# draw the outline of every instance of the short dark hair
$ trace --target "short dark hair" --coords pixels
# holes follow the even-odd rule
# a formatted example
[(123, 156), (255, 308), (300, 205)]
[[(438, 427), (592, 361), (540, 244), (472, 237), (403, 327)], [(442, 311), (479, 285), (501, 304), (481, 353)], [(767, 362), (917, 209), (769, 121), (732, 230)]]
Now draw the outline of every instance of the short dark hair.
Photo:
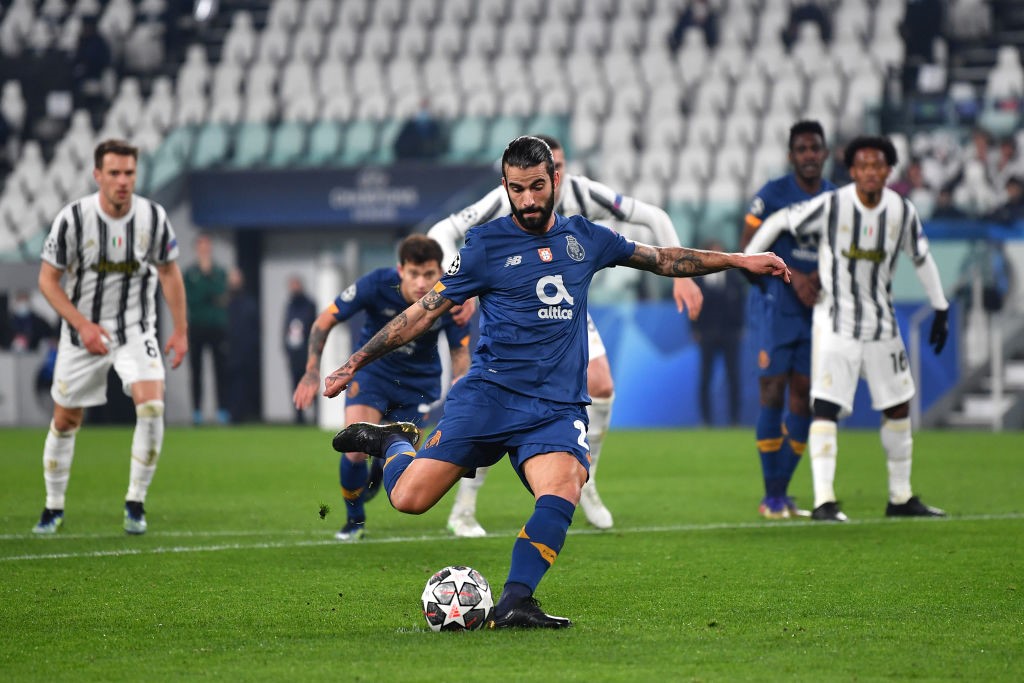
[(822, 126), (818, 121), (812, 120), (801, 120), (796, 123), (790, 128), (789, 135), (788, 148), (792, 150), (796, 139), (799, 135), (808, 134), (814, 134), (820, 136), (823, 143), (826, 139), (824, 130)]
[(891, 167), (895, 166), (898, 162), (898, 156), (894, 145), (889, 139), (883, 136), (859, 136), (848, 143), (845, 148), (844, 153), (844, 162), (847, 168), (851, 168), (857, 152), (863, 149), (872, 149), (880, 151), (884, 154), (887, 165)]
[(533, 136), (547, 143), (552, 152), (559, 149), (562, 149), (562, 146), (559, 141), (555, 138), (549, 135), (543, 134), (534, 134)]
[(539, 164), (543, 163), (550, 178), (554, 178), (554, 162), (551, 148), (547, 142), (537, 136), (522, 136), (511, 141), (504, 151), (502, 158), (502, 177), (506, 178), (506, 168), (512, 166), (523, 169), (530, 168)]
[(138, 158), (138, 148), (130, 144), (126, 141), (118, 139), (110, 139), (102, 141), (95, 149), (94, 154), (95, 169), (102, 169), (103, 165), (103, 159), (106, 154), (113, 154), (121, 156), (130, 156), (137, 160)]
[(422, 234), (415, 234), (407, 237), (400, 243), (398, 253), (400, 264), (410, 263), (421, 264), (435, 261), (440, 265), (443, 261), (443, 252), (441, 247), (434, 239)]

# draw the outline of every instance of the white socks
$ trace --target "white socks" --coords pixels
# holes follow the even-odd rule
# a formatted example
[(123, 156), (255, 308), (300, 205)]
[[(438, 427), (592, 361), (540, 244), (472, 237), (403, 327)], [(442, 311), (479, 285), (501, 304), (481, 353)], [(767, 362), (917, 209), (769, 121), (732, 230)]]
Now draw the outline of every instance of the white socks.
[(809, 432), (808, 449), (810, 453), (814, 493), (814, 508), (829, 502), (835, 502), (834, 482), (836, 469), (837, 443), (837, 424), (830, 420), (814, 420), (811, 424)]
[(136, 405), (137, 421), (132, 441), (131, 452), (130, 479), (126, 500), (131, 501), (144, 502), (148, 489), (153, 477), (161, 451), (164, 433), (164, 401), (153, 400)]
[(614, 394), (609, 398), (595, 398), (587, 409), (589, 420), (589, 426), (587, 434), (587, 438), (590, 448), (590, 472), (589, 479), (584, 488), (593, 488), (597, 469), (604, 438), (609, 428)]
[(883, 418), (882, 425), (880, 430), (881, 442), (886, 453), (889, 478), (889, 501), (895, 504), (904, 504), (913, 496), (910, 484), (913, 442), (910, 418), (890, 419)]
[(483, 484), (490, 467), (477, 468), (475, 477), (471, 479), (467, 478), (461, 479), (449, 519), (463, 516), (475, 517), (476, 504), (478, 493)]
[(51, 420), (44, 446), (43, 461), (46, 496), (45, 508), (53, 510), (63, 510), (65, 506), (65, 496), (70, 476), (70, 470), (74, 454), (75, 436), (78, 428), (64, 432), (57, 431)]

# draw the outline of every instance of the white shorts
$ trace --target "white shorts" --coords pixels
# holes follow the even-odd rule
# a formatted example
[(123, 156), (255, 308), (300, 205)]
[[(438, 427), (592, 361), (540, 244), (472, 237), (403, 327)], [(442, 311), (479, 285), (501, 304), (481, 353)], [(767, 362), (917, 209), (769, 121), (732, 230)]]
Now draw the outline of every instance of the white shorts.
[(607, 352), (602, 339), (589, 313), (587, 315), (588, 343), (589, 361), (605, 355)]
[(899, 405), (909, 400), (915, 393), (915, 386), (904, 344), (900, 336), (886, 340), (872, 341), (855, 340), (838, 335), (827, 325), (815, 324), (813, 332), (811, 398), (833, 402), (841, 407), (841, 417), (851, 414), (859, 377), (864, 377), (868, 385), (874, 409), (880, 411)]
[(107, 398), (107, 379), (109, 370), (112, 366), (120, 378), (126, 395), (131, 395), (131, 385), (138, 381), (165, 380), (165, 372), (159, 345), (154, 330), (128, 337), (126, 344), (120, 345), (115, 339), (105, 341), (109, 352), (105, 355), (92, 355), (83, 347), (74, 346), (63, 336), (60, 342), (55, 365), (51, 396), (57, 404), (67, 408), (82, 408), (106, 404)]

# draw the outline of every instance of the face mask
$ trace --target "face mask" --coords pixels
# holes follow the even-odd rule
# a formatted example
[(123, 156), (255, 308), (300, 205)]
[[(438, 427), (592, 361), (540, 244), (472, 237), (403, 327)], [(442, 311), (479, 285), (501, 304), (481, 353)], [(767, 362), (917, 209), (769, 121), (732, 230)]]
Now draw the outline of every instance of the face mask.
[(17, 317), (27, 317), (31, 312), (31, 305), (27, 302), (15, 302), (12, 307), (12, 314)]

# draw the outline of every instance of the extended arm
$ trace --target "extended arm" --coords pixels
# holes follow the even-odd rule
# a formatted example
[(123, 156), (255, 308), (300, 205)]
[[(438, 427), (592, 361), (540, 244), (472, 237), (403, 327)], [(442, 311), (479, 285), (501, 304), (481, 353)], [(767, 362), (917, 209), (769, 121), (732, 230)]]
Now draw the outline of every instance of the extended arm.
[(186, 293), (181, 270), (175, 261), (157, 265), (158, 276), (162, 292), (171, 313), (173, 329), (164, 350), (164, 354), (171, 354), (171, 366), (173, 370), (179, 367), (188, 351), (188, 330), (186, 300)]
[(305, 409), (310, 406), (319, 388), (320, 378), (320, 369), (323, 351), (326, 341), (331, 330), (339, 321), (334, 317), (333, 306), (321, 312), (312, 325), (309, 334), (306, 370), (295, 389), (293, 395), (293, 402), (296, 408)]
[(453, 302), (433, 290), (398, 315), (382, 328), (360, 349), (353, 354), (346, 363), (326, 377), (324, 396), (331, 398), (341, 393), (348, 385), (354, 373), (363, 366), (418, 337), (430, 329), (436, 319), (453, 307)]
[[(659, 207), (633, 198), (633, 211), (629, 218), (629, 222), (645, 225), (652, 231), (655, 245), (663, 247), (679, 247), (681, 244), (671, 219), (667, 213)], [(688, 278), (678, 278), (673, 283), (673, 297), (680, 313), (687, 309), (690, 320), (696, 320), (700, 313), (703, 302), (703, 294), (697, 284)]]
[(681, 247), (655, 247), (637, 243), (634, 253), (623, 265), (672, 277), (694, 277), (732, 268), (740, 268), (758, 275), (769, 275), (782, 277), (786, 282), (790, 282), (790, 272), (783, 260), (772, 253), (745, 254), (698, 250)]
[(72, 303), (60, 283), (64, 271), (43, 260), (41, 266), (38, 283), (41, 292), (56, 312), (77, 332), (84, 347), (91, 353), (97, 355), (104, 355), (108, 351), (104, 339), (111, 339), (110, 333), (99, 325), (86, 318)]
[(929, 337), (929, 343), (933, 348), (936, 354), (940, 353), (944, 347), (948, 337), (948, 302), (944, 294), (940, 277), (936, 263), (930, 253), (925, 253), (924, 257), (915, 264), (916, 273), (924, 288), (935, 311)]

